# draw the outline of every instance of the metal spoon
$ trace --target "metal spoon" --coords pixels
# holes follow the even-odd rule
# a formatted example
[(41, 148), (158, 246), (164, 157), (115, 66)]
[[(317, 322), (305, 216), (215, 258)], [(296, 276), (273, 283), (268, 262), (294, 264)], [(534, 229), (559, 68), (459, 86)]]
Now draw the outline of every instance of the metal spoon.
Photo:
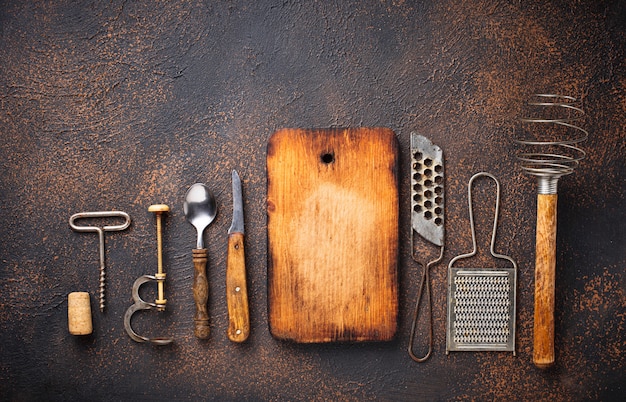
[(217, 208), (214, 196), (210, 191), (207, 186), (201, 183), (196, 183), (188, 189), (183, 206), (183, 210), (187, 220), (197, 229), (197, 242), (196, 249), (193, 249), (194, 277), (193, 287), (194, 299), (196, 307), (196, 313), (194, 317), (195, 327), (195, 336), (200, 339), (206, 339), (209, 335), (209, 320), (207, 307), (208, 297), (208, 282), (206, 274), (207, 254), (207, 249), (204, 247), (203, 236), (204, 229), (214, 220), (217, 213)]
[(204, 229), (215, 219), (217, 212), (216, 202), (214, 197), (206, 185), (197, 182), (188, 189), (183, 206), (184, 213), (187, 219), (197, 230), (197, 249), (204, 249), (203, 234)]

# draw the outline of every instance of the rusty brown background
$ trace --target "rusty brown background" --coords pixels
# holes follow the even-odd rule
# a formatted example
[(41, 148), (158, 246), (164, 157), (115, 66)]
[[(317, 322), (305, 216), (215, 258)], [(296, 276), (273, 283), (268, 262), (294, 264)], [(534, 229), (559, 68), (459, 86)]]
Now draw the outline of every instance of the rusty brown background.
[[(623, 400), (625, 394), (626, 306), (625, 252), (626, 8), (625, 1), (309, 1), (14, 1), (0, 2), (0, 239), (0, 398), (6, 400), (187, 400), (191, 399), (326, 400)], [(274, 340), (268, 332), (266, 284), (265, 146), (271, 133), (282, 127), (340, 127), (345, 126), (385, 126), (395, 130), (401, 147), (400, 292), (400, 322), (395, 342), (366, 344), (295, 345)], [(554, 91), (581, 97), (587, 110), (588, 156), (576, 172), (559, 183), (559, 206), (556, 335), (557, 365), (544, 372), (532, 366), (532, 313), (536, 182), (519, 171), (511, 139), (522, 100), (534, 91)], [(445, 353), (446, 266), (451, 257), (471, 250), (465, 185), (471, 175), (483, 169), (496, 174), (503, 184), (503, 198), (497, 250), (516, 259), (519, 265), (517, 353)], [(409, 135), (415, 130), (431, 138), (446, 152), (447, 248), (444, 263), (432, 268), (435, 326), (435, 351), (428, 363), (415, 364), (405, 352), (420, 271), (409, 255)], [(224, 292), (226, 236), (231, 217), (230, 171), (237, 168), (244, 182), (252, 334), (247, 344), (233, 344), (226, 338), (227, 318)], [(193, 338), (192, 251), (196, 235), (181, 213), (186, 187), (197, 181), (207, 182), (217, 196), (219, 216), (205, 233), (209, 254), (211, 338), (204, 342)], [(123, 314), (131, 303), (131, 287), (137, 276), (156, 273), (154, 216), (146, 210), (152, 203), (166, 203), (173, 207), (165, 222), (166, 313), (147, 312), (136, 319), (135, 329), (142, 335), (175, 337), (175, 346), (161, 349), (132, 341), (123, 330)], [(102, 315), (97, 309), (98, 261), (97, 235), (72, 232), (67, 219), (75, 212), (114, 209), (127, 211), (134, 221), (128, 231), (106, 234), (108, 310)], [(91, 292), (95, 334), (82, 339), (67, 332), (67, 293), (74, 291)], [(477, 201), (486, 208), (492, 201), (487, 193)]]

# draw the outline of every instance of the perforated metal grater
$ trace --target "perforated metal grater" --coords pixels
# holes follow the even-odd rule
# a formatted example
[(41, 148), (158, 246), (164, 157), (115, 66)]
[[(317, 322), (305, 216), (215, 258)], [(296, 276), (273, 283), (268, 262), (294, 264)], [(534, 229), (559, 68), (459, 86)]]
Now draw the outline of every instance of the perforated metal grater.
[[(425, 362), (432, 353), (433, 332), (432, 300), (429, 273), (430, 267), (441, 261), (443, 257), (445, 240), (444, 217), (444, 161), (442, 149), (427, 138), (412, 131), (411, 136), (411, 222), (412, 226), (411, 235), (412, 258), (424, 268), (418, 291), (408, 347), (408, 353), (415, 362)], [(426, 350), (418, 356), (414, 349), (422, 296), (424, 300), (427, 327)], [(415, 251), (416, 233), (427, 242), (439, 247), (438, 258), (428, 258), (423, 254), (418, 257)]]
[[(481, 172), (471, 178), (468, 185), (469, 214), (473, 246), (473, 252), (457, 256), (450, 261), (448, 268), (448, 321), (446, 353), (450, 351), (511, 351), (515, 355), (516, 284), (517, 274), (517, 265), (512, 258), (496, 253), (494, 249), (499, 212), (500, 192), (500, 185), (497, 179), (489, 173)], [(472, 205), (472, 184), (476, 178), (485, 176), (495, 180), (497, 194), (496, 199), (493, 228), (490, 246), (490, 253), (494, 258), (506, 260), (512, 264), (512, 268), (457, 268), (452, 265), (459, 260), (475, 256), (477, 248)]]

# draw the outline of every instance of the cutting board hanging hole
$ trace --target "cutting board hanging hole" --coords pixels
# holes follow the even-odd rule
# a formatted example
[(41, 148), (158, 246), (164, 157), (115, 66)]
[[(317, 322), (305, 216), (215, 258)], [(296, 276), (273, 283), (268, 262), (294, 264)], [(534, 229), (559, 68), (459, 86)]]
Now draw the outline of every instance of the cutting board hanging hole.
[(326, 152), (321, 155), (321, 161), (326, 164), (329, 164), (334, 162), (335, 158), (334, 153), (330, 152)]

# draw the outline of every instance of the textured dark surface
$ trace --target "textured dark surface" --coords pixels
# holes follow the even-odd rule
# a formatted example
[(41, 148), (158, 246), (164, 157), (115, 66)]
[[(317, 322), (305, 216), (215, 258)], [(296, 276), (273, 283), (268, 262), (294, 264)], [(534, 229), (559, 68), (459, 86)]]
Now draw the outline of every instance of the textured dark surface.
[[(0, 398), (7, 400), (199, 399), (330, 400), (406, 399), (609, 400), (624, 399), (626, 334), (625, 224), (626, 4), (622, 1), (375, 1), (349, 2), (233, 1), (145, 2), (97, 1), (3, 1), (0, 5), (0, 231)], [(270, 134), (280, 127), (339, 127), (344, 126), (382, 126), (394, 129), (400, 143), (400, 321), (396, 341), (373, 344), (296, 345), (273, 340), (268, 331), (266, 281), (265, 147)], [(536, 183), (519, 171), (511, 138), (522, 99), (534, 91), (556, 91), (583, 97), (590, 137), (584, 145), (589, 157), (559, 187), (556, 325), (557, 365), (544, 372), (532, 366), (532, 312)], [(446, 265), (452, 257), (471, 249), (466, 201), (466, 182), (480, 169), (495, 173), (504, 185), (497, 250), (515, 258), (519, 265), (517, 357), (507, 353), (444, 353)], [(415, 129), (445, 149), (447, 250), (443, 263), (432, 269), (435, 325), (435, 355), (425, 364), (416, 364), (407, 356), (408, 331), (420, 272), (409, 253), (409, 134)], [(228, 341), (224, 288), (227, 233), (231, 215), (230, 172), (236, 167), (244, 182), (247, 257), (252, 333), (246, 345)], [(181, 213), (186, 187), (197, 181), (207, 182), (217, 196), (219, 215), (205, 233), (209, 254), (211, 337), (204, 342), (193, 338), (192, 253), (196, 235)], [(146, 209), (155, 202), (172, 206), (164, 227), (167, 312), (145, 312), (133, 325), (140, 335), (175, 337), (175, 345), (161, 349), (131, 341), (123, 329), (123, 314), (131, 302), (131, 285), (139, 275), (156, 273), (155, 218)], [(111, 209), (127, 211), (134, 221), (127, 231), (107, 234), (108, 308), (103, 315), (97, 310), (97, 235), (71, 232), (67, 220), (75, 212)], [(67, 294), (72, 291), (91, 292), (95, 333), (86, 339), (70, 336), (67, 329)], [(480, 257), (477, 264), (489, 265), (490, 259)]]

